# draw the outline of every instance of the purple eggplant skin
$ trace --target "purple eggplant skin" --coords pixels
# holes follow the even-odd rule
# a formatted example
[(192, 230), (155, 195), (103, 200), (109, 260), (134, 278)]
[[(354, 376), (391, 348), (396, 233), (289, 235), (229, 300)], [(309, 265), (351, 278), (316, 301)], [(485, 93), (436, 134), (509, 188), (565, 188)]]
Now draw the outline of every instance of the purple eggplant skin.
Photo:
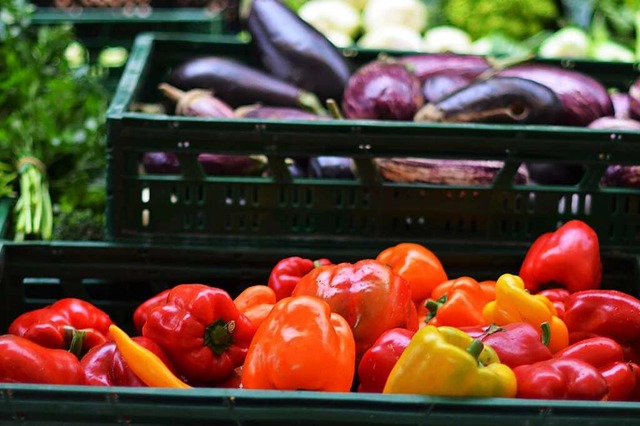
[(310, 177), (315, 178), (344, 179), (355, 179), (354, 171), (354, 164), (352, 159), (347, 157), (327, 156), (312, 157), (309, 162), (309, 173)]
[(422, 91), (426, 102), (436, 102), (446, 97), (454, 92), (463, 88), (469, 85), (473, 82), (473, 79), (459, 74), (438, 74), (427, 78), (424, 82)]
[(634, 188), (636, 189), (640, 188), (640, 166), (632, 165), (612, 165), (607, 168), (601, 180), (600, 185), (606, 187), (619, 187)]
[(420, 81), (402, 64), (381, 60), (377, 60), (365, 65), (356, 71), (349, 81), (344, 94), (342, 106), (345, 117), (351, 119), (398, 120), (411, 120), (419, 108), (423, 105), (424, 101)]
[(256, 104), (240, 107), (235, 110), (235, 116), (238, 118), (261, 119), (290, 120), (319, 120), (328, 119), (328, 117), (315, 114), (296, 108), (283, 107), (265, 106)]
[(627, 118), (607, 117), (602, 117), (595, 120), (587, 126), (588, 128), (595, 129), (626, 130), (640, 130), (640, 121), (635, 120)]
[(499, 72), (497, 76), (505, 76), (518, 77), (531, 80), (546, 86), (555, 92), (563, 105), (564, 112), (561, 124), (569, 126), (586, 126), (599, 117), (613, 115), (613, 104), (605, 87), (594, 79), (582, 73), (548, 65), (533, 64), (531, 65), (519, 65)]
[(268, 163), (266, 158), (262, 156), (256, 156), (234, 155), (222, 154), (202, 153), (198, 155), (198, 159), (204, 170), (207, 175), (222, 176), (258, 176), (264, 171)]
[(216, 56), (206, 56), (192, 59), (181, 64), (174, 69), (168, 78), (169, 84), (182, 90), (203, 89), (212, 91), (214, 95), (234, 108), (258, 102), (271, 105), (296, 108), (301, 107), (316, 112), (324, 112), (324, 109), (316, 96), (296, 86), (282, 81), (266, 73), (236, 61)]
[(629, 117), (633, 119), (640, 120), (640, 77), (634, 81), (634, 82), (629, 89), (630, 102), (629, 109)]
[(627, 119), (630, 118), (630, 108), (631, 98), (628, 93), (622, 93), (618, 92), (610, 95), (612, 102), (614, 110), (614, 116), (617, 118)]
[(478, 77), (482, 74), (492, 69), (492, 67), (486, 59), (480, 56), (451, 54), (445, 53), (441, 54), (420, 54), (403, 56), (397, 59), (402, 63), (408, 66), (412, 73), (422, 82), (435, 75), (460, 76), (472, 80)]
[(585, 171), (581, 165), (577, 164), (565, 164), (543, 163), (526, 163), (525, 165), (532, 183), (544, 185), (577, 185), (581, 180)]
[(142, 164), (146, 173), (155, 174), (180, 174), (180, 163), (177, 157), (173, 153), (165, 152), (148, 152), (143, 155)]
[(556, 124), (562, 116), (562, 105), (554, 92), (545, 86), (532, 81), (515, 77), (495, 77), (490, 79), (475, 82), (453, 93), (437, 102), (425, 105), (415, 116), (415, 121), (457, 123), (475, 122), (482, 123), (540, 124)]
[(339, 102), (351, 73), (348, 62), (339, 50), (321, 33), (301, 18), (280, 0), (251, 0), (246, 21), (246, 26), (260, 55), (263, 66), (274, 76), (315, 94), (323, 100), (331, 98)]

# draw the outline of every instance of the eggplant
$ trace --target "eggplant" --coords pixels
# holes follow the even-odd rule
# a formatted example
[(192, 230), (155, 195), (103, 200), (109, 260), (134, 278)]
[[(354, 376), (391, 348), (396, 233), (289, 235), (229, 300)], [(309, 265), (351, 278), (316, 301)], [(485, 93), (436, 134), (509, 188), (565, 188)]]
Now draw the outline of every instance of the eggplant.
[[(377, 158), (376, 163), (379, 171), (385, 179), (392, 182), (409, 183), (423, 183), (449, 185), (490, 185), (504, 165), (502, 161), (456, 160), (450, 160), (415, 158)], [(528, 173), (524, 167), (520, 166), (513, 181), (518, 184), (524, 184), (528, 182)]]
[(234, 108), (258, 102), (275, 106), (294, 107), (301, 107), (316, 113), (324, 113), (325, 111), (317, 97), (313, 94), (291, 84), (282, 81), (263, 72), (233, 60), (215, 56), (206, 56), (192, 59), (181, 64), (173, 70), (168, 79), (169, 84), (183, 90), (204, 89), (212, 91), (214, 95)]
[(204, 153), (198, 154), (198, 160), (202, 166), (206, 174), (217, 176), (256, 176), (261, 174), (265, 169), (268, 163), (267, 157), (260, 155), (252, 156)]
[(355, 179), (354, 170), (355, 167), (352, 159), (348, 157), (327, 156), (311, 157), (309, 164), (309, 173), (310, 177), (319, 178), (342, 179)]
[(415, 121), (456, 123), (473, 122), (480, 122), (526, 124), (555, 124), (562, 118), (562, 104), (552, 90), (540, 84), (533, 81), (515, 77), (495, 77), (490, 79), (473, 83), (436, 102), (425, 105), (415, 116)]
[(436, 102), (461, 89), (471, 84), (474, 80), (462, 75), (452, 74), (438, 74), (430, 77), (425, 80), (423, 86), (422, 91), (426, 102)]
[(260, 55), (263, 66), (274, 76), (315, 94), (323, 100), (332, 98), (340, 101), (351, 72), (348, 63), (339, 50), (321, 33), (301, 18), (280, 0), (250, 0), (248, 15), (246, 19), (246, 26)]
[(605, 87), (594, 79), (582, 73), (547, 65), (533, 64), (535, 65), (520, 65), (501, 71), (496, 75), (503, 76), (518, 77), (531, 80), (543, 85), (554, 91), (562, 103), (564, 112), (563, 119), (560, 124), (571, 126), (586, 126), (597, 118), (613, 115), (613, 104)]
[(475, 79), (485, 72), (489, 71), (493, 68), (486, 59), (480, 56), (443, 53), (441, 54), (420, 54), (403, 56), (397, 59), (402, 63), (408, 66), (412, 73), (422, 82), (435, 75), (460, 76), (471, 80)]
[(424, 104), (424, 98), (421, 89), (421, 82), (403, 65), (396, 62), (384, 60), (378, 60), (365, 65), (356, 71), (349, 81), (345, 91), (342, 106), (346, 118), (354, 119), (411, 120), (416, 112)]
[(177, 104), (175, 109), (176, 115), (212, 118), (234, 118), (234, 111), (230, 106), (215, 97), (209, 91), (198, 89), (193, 89), (186, 92), (180, 90), (175, 87), (165, 83), (159, 85), (160, 91), (167, 97)]
[(632, 165), (615, 165), (607, 167), (607, 168), (600, 182), (601, 186), (610, 187), (615, 187), (640, 188), (640, 166)]
[(257, 104), (240, 107), (235, 110), (235, 116), (239, 118), (264, 119), (291, 120), (316, 120), (327, 119), (327, 117), (315, 114), (299, 109), (295, 108), (281, 107), (265, 106)]
[(544, 185), (577, 185), (581, 180), (585, 171), (581, 165), (577, 164), (565, 164), (543, 163), (525, 163), (531, 182)]
[(617, 118), (627, 119), (630, 118), (630, 108), (631, 98), (628, 93), (622, 93), (618, 92), (610, 95), (614, 110), (614, 116)]
[(173, 153), (165, 152), (148, 152), (143, 155), (142, 164), (146, 173), (155, 174), (180, 174), (180, 163), (177, 157)]
[(640, 130), (640, 121), (635, 120), (627, 118), (607, 117), (602, 117), (595, 120), (587, 126), (590, 128), (595, 129), (627, 130)]
[(629, 117), (633, 119), (640, 120), (640, 77), (634, 81), (634, 82), (629, 89), (630, 102), (629, 107)]

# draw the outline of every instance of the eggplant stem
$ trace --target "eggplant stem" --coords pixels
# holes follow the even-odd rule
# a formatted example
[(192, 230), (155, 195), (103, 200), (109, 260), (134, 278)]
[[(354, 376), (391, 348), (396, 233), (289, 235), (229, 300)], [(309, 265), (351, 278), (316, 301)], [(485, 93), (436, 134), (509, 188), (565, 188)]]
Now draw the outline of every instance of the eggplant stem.
[(327, 108), (332, 117), (337, 120), (341, 120), (345, 119), (337, 103), (334, 99), (327, 99), (326, 104), (327, 104)]
[(481, 81), (486, 80), (494, 76), (505, 69), (513, 66), (522, 64), (535, 59), (535, 54), (531, 53), (528, 53), (523, 55), (518, 55), (502, 59), (487, 57), (486, 60), (492, 66), (490, 68), (479, 75), (476, 79), (476, 81)]
[(166, 97), (177, 103), (182, 100), (186, 93), (179, 89), (166, 83), (161, 83), (158, 88)]

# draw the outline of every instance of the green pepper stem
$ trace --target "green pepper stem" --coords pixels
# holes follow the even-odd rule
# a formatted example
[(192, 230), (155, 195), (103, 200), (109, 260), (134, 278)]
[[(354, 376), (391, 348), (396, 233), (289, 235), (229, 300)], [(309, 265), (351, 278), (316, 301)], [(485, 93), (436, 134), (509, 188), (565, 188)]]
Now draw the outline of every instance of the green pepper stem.
[(216, 355), (221, 355), (234, 343), (233, 334), (236, 325), (234, 320), (227, 322), (225, 322), (222, 318), (207, 326), (205, 330), (204, 341), (205, 346), (209, 347)]
[(82, 359), (82, 354), (83, 346), (86, 335), (86, 331), (77, 330), (70, 327), (65, 327), (65, 334), (69, 333), (71, 336), (71, 340), (69, 346), (68, 352), (72, 353), (74, 355), (79, 359)]
[(484, 348), (484, 346), (483, 342), (478, 339), (474, 339), (468, 347), (466, 348), (466, 352), (473, 356), (474, 357), (477, 361)]
[(425, 307), (427, 308), (428, 312), (425, 322), (429, 321), (436, 316), (438, 311), (448, 300), (448, 298), (446, 294), (436, 300), (430, 299), (426, 301)]
[(551, 328), (549, 323), (545, 321), (541, 324), (542, 338), (542, 342), (545, 346), (549, 346), (551, 338)]

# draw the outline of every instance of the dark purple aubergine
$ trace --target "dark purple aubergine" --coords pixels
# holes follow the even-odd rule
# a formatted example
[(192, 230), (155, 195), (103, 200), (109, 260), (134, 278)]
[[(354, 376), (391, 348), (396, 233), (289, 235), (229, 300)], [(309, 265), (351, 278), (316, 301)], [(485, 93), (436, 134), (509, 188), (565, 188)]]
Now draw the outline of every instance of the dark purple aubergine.
[(628, 93), (614, 93), (610, 95), (614, 110), (614, 116), (617, 118), (627, 119), (630, 118), (630, 108), (631, 98)]
[(246, 26), (259, 53), (263, 66), (274, 76), (315, 94), (323, 100), (332, 98), (340, 101), (351, 72), (348, 63), (339, 50), (321, 33), (301, 18), (280, 0), (250, 0), (250, 7), (246, 21)]
[(627, 118), (607, 117), (602, 117), (597, 119), (588, 125), (588, 128), (597, 129), (622, 130), (640, 130), (640, 121), (635, 120)]
[(202, 166), (206, 174), (217, 176), (256, 176), (261, 174), (265, 169), (268, 162), (265, 156), (256, 156), (234, 155), (222, 154), (202, 153), (198, 155), (198, 160)]
[(581, 180), (584, 174), (584, 168), (578, 164), (565, 164), (543, 163), (527, 163), (526, 165), (531, 181), (538, 184), (545, 185), (577, 185)]
[(640, 120), (640, 78), (635, 80), (635, 81), (629, 89), (630, 102), (629, 107), (629, 117), (633, 119)]
[(362, 67), (350, 78), (343, 97), (342, 106), (343, 112), (346, 118), (353, 119), (395, 120), (411, 120), (419, 108), (423, 105), (424, 101), (420, 82), (403, 64), (382, 60), (377, 60)]
[(472, 83), (473, 79), (461, 75), (453, 74), (440, 74), (429, 77), (425, 80), (423, 86), (423, 94), (426, 102), (436, 102)]
[(263, 72), (233, 60), (214, 56), (206, 56), (193, 59), (183, 63), (173, 70), (168, 80), (170, 84), (182, 90), (203, 89), (212, 91), (214, 95), (234, 108), (258, 102), (275, 106), (294, 107), (301, 107), (317, 113), (325, 112), (318, 98), (313, 94), (291, 84), (280, 80)]
[(612, 165), (607, 168), (600, 182), (601, 186), (610, 187), (615, 187), (640, 188), (640, 166), (632, 165)]
[(209, 92), (205, 90), (197, 89), (192, 89), (186, 92), (165, 83), (159, 85), (160, 91), (168, 98), (176, 103), (175, 112), (177, 115), (210, 118), (234, 118), (234, 111), (230, 106), (218, 99)]
[(328, 156), (312, 157), (309, 163), (309, 171), (310, 177), (318, 178), (341, 179), (353, 179), (355, 178), (353, 170), (354, 168), (353, 159), (346, 157)]
[(515, 77), (495, 77), (490, 79), (473, 83), (437, 102), (425, 105), (415, 116), (415, 121), (430, 122), (461, 123), (471, 122), (480, 123), (539, 124), (556, 124), (562, 117), (562, 105), (554, 92), (545, 86), (532, 81)]
[(328, 117), (315, 114), (296, 108), (281, 107), (265, 106), (257, 104), (240, 107), (235, 110), (235, 116), (239, 118), (262, 119), (291, 120), (315, 120), (328, 119)]
[(150, 152), (143, 155), (142, 165), (147, 173), (156, 174), (180, 174), (180, 163), (177, 157), (173, 153), (165, 152)]
[(441, 54), (421, 54), (404, 56), (397, 59), (402, 63), (406, 65), (422, 82), (435, 75), (453, 75), (465, 77), (471, 80), (476, 78), (483, 73), (492, 69), (492, 67), (486, 59), (480, 56), (450, 54), (445, 53)]
[(586, 126), (599, 117), (613, 115), (613, 104), (605, 87), (594, 79), (582, 73), (547, 65), (521, 65), (501, 71), (496, 75), (503, 76), (518, 77), (531, 80), (541, 84), (554, 91), (562, 103), (564, 112), (561, 124), (572, 126)]

